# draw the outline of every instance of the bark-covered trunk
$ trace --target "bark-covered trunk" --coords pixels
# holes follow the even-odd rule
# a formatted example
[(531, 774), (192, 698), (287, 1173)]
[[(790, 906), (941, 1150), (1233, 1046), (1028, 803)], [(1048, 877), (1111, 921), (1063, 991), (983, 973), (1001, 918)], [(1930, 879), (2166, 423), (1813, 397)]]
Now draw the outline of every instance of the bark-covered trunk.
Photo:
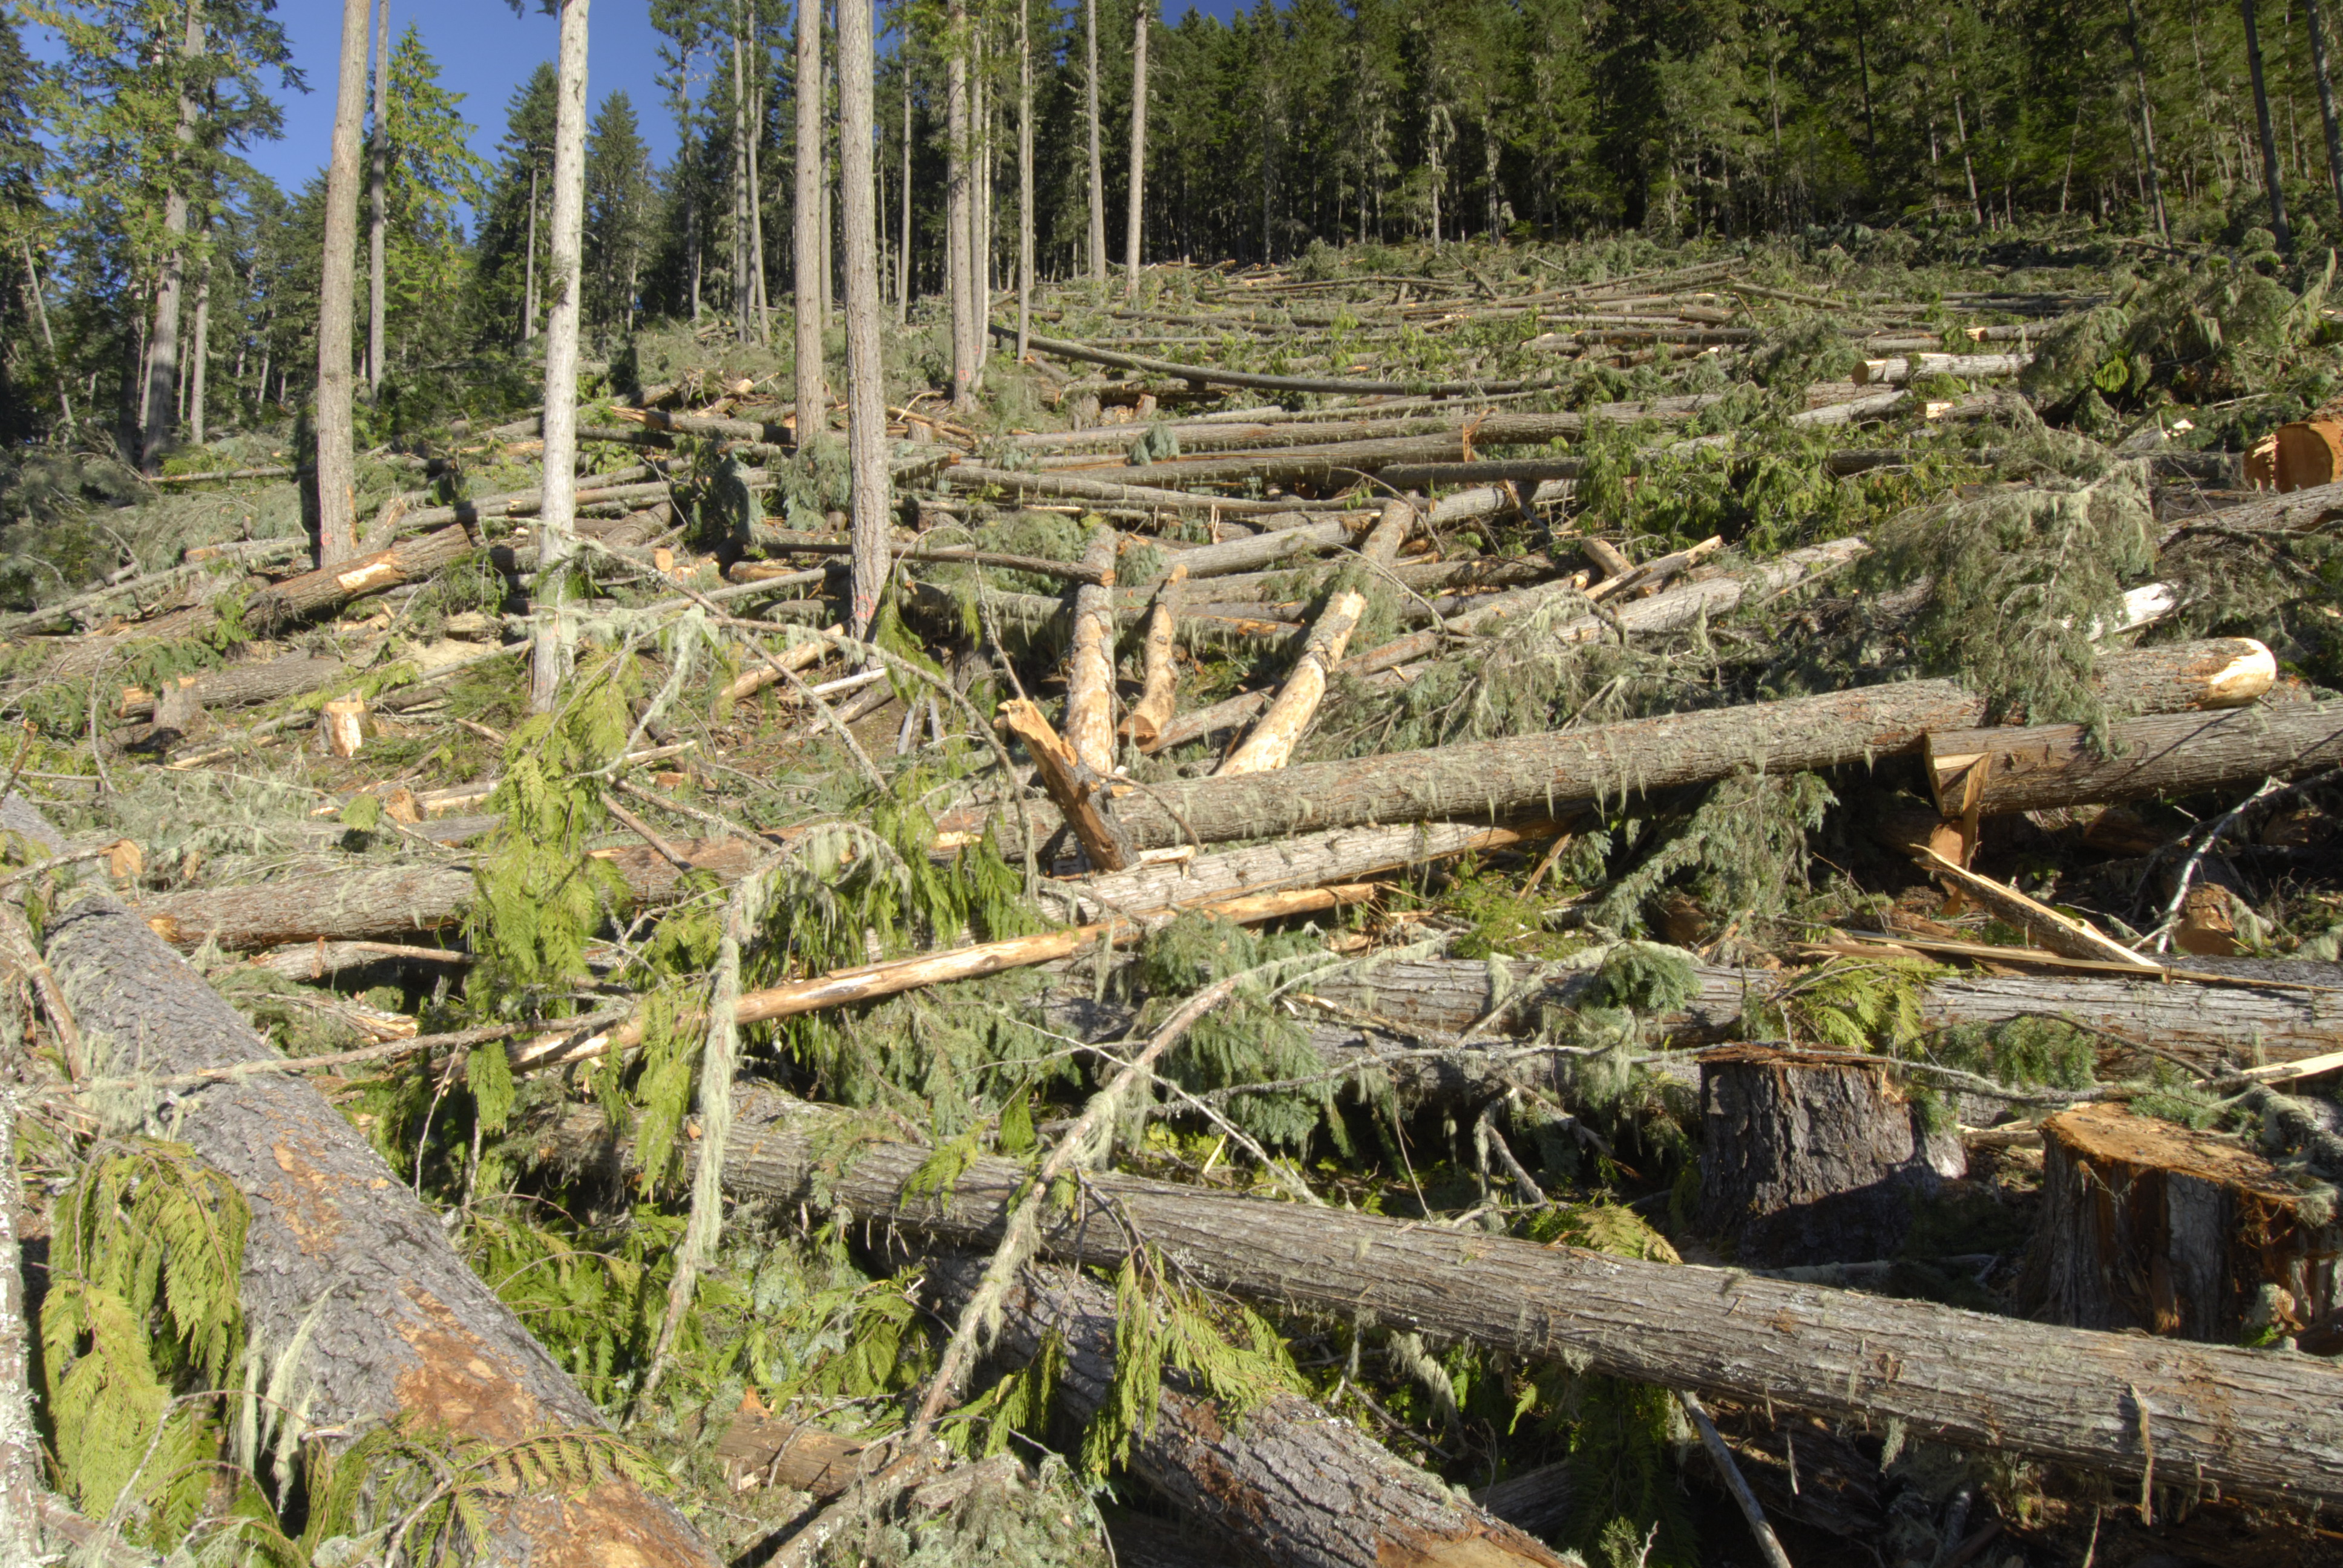
[(2285, 210), (2280, 171), (2280, 154), (2271, 116), (2258, 30), (2257, 0), (2240, 0), (2245, 41), (2272, 228), (2278, 251), (2291, 252), (2291, 235)]
[(975, 258), (970, 255), (970, 237), (972, 214), (970, 83), (968, 77), (969, 18), (965, 0), (950, 0), (945, 50), (946, 103), (946, 262), (950, 344), (951, 402), (956, 410), (970, 408), (977, 375), (977, 337), (981, 330), (972, 276)]
[(1102, 296), (1108, 278), (1108, 254), (1102, 167), (1102, 144), (1100, 100), (1097, 0), (1084, 0), (1084, 107), (1087, 135), (1087, 205), (1088, 259), (1091, 279)]
[(857, 637), (865, 634), (876, 612), (890, 568), (887, 421), (880, 341), (876, 196), (873, 165), (873, 45), (870, 0), (837, 0), (841, 122), (841, 167), (853, 550), (850, 627)]
[[(1872, 686), (1798, 699), (1674, 714), (1599, 727), (1300, 766), (1271, 775), (1164, 782), (1121, 798), (1117, 812), (1141, 848), (1268, 836), (1371, 821), (1502, 819), (1531, 811), (1550, 815), (1610, 798), (1722, 779), (1759, 765), (1775, 773), (1833, 767), (1906, 751), (1932, 730), (1973, 727), (1986, 714), (1986, 699), (1946, 679)], [(2268, 689), (2276, 672), (2269, 650), (2248, 639), (2220, 639), (2106, 656), (2099, 663), (2097, 682), (2113, 704), (2137, 711), (2166, 712), (2251, 701)], [(1004, 845), (1041, 841), (1059, 828), (1054, 809), (1034, 801), (999, 813)]]
[(1148, 51), (1154, 0), (1141, 0), (1134, 8), (1133, 66), (1126, 237), (1126, 299), (1134, 305), (1139, 297), (1143, 221), (1148, 93)]
[(1019, 188), (1019, 255), (1017, 289), (1018, 307), (1016, 356), (1021, 361), (1027, 354), (1034, 268), (1035, 228), (1032, 50), (1030, 30), (1030, 0), (1020, 0), (1018, 25), (1020, 82), (1018, 146)]
[(548, 261), (550, 301), (547, 322), (543, 416), (543, 457), (538, 541), (537, 614), (531, 681), (531, 710), (550, 713), (571, 668), (574, 636), (568, 607), (568, 567), (576, 548), (577, 383), (581, 309), (585, 143), (589, 0), (561, 0)]
[(824, 130), (821, 95), (821, 17), (819, 5), (799, 5), (795, 35), (795, 153), (792, 236), (793, 243), (796, 441), (802, 446), (826, 428), (828, 401), (824, 361), (820, 272), (827, 260), (826, 240), (821, 229)]
[[(447, 1242), (445, 1230), (336, 1108), (298, 1076), (269, 1074), (220, 1081), (171, 1098), (169, 1132), (236, 1184), (252, 1210), (243, 1263), (244, 1321), (256, 1350), (272, 1368), (298, 1345), (274, 1407), (317, 1441), (347, 1442), (385, 1421), (503, 1445), (559, 1432), (602, 1431), (601, 1414)], [(95, 1073), (169, 1075), (277, 1057), (241, 1017), (142, 923), (109, 895), (90, 892), (50, 917), (44, 952), (76, 1021)], [(718, 1560), (669, 1504), (611, 1471), (576, 1491), (560, 1483), (478, 1494), (496, 1560), (525, 1563), (567, 1561), (579, 1540), (595, 1540), (609, 1556), (649, 1564), (709, 1565)], [(0, 805), (5, 826), (55, 845), (40, 817), (15, 798)], [(162, 1110), (151, 1091), (136, 1091), (109, 1109), (135, 1119)]]
[(2266, 1159), (2229, 1140), (2105, 1104), (2053, 1116), (2044, 1125), (2044, 1207), (2028, 1270), (2027, 1292), (2051, 1321), (2083, 1328), (2147, 1332), (2232, 1344), (2260, 1330), (2292, 1332), (2334, 1314), (2343, 1304), (2343, 1225)]
[[(345, 676), (348, 667), (339, 660), (306, 655), (292, 655), (264, 662), (232, 666), (194, 677), (188, 690), (194, 701), (206, 709), (258, 703), (329, 685)], [(125, 687), (116, 717), (130, 719), (150, 717), (155, 708), (154, 694)]]
[(2083, 726), (2002, 727), (1933, 733), (1926, 741), (1927, 766), (1936, 801), (1946, 817), (2005, 814), (2048, 808), (2190, 794), (2275, 778), (2293, 779), (2343, 764), (2343, 703), (2281, 703), (2210, 714), (2182, 714), (2115, 720), (2102, 746)]
[[(1045, 1221), (1044, 1250), (1064, 1261), (1119, 1264), (1135, 1231), (1200, 1283), (1292, 1309), (1358, 1316), (1594, 1372), (1866, 1423), (1889, 1421), (1953, 1443), (2137, 1474), (2149, 1457), (2166, 1475), (2199, 1475), (2228, 1491), (2343, 1500), (2343, 1373), (2323, 1360), (2068, 1329), (1702, 1267), (1666, 1265), (1369, 1215), (1229, 1196), (1121, 1175), (1092, 1174), (1086, 1186), (1114, 1209), (1110, 1221), (1082, 1205)], [(904, 1194), (930, 1156), (920, 1148), (873, 1141), (839, 1162), (848, 1125), (891, 1137), (883, 1122), (768, 1098), (742, 1105), (724, 1161), (725, 1186), (737, 1195), (823, 1203), (962, 1245), (997, 1241), (1010, 1201), (1030, 1179), (1022, 1165), (987, 1157), (970, 1161), (946, 1190)]]
[(911, 196), (913, 111), (909, 84), (903, 89), (903, 120), (899, 225), (900, 257), (897, 280), (897, 311), (899, 324), (907, 324), (912, 285), (912, 200)]
[(1742, 1045), (1709, 1053), (1701, 1060), (1703, 1122), (1698, 1218), (1703, 1229), (1732, 1238), (1740, 1262), (1765, 1266), (1859, 1261), (1896, 1255), (1909, 1233), (1913, 1198), (1933, 1192), (1940, 1179), (1965, 1174), (1966, 1163), (1957, 1137), (1929, 1133), (1921, 1109), (1900, 1091), (1885, 1070)]
[[(162, 271), (155, 291), (154, 320), (146, 359), (145, 414), (140, 446), (142, 469), (150, 476), (160, 473), (163, 450), (173, 434), (180, 364), (179, 350), (182, 303), (187, 264), (187, 237), (193, 168), (183, 164), (172, 172), (166, 193), (164, 216), (165, 245)], [(197, 109), (193, 92), (184, 85), (178, 95), (175, 139), (182, 159), (193, 149)], [(187, 0), (180, 56), (183, 66), (205, 52), (205, 33), (200, 5)]]
[(386, 260), (387, 218), (387, 189), (389, 158), (387, 112), (390, 50), (389, 0), (377, 0), (375, 45), (373, 123), (370, 142), (369, 186), (370, 206), (368, 236), (369, 289), (367, 375), (370, 388), (378, 389), (386, 371), (387, 276)]
[[(1175, 1372), (1165, 1375), (1151, 1423), (1132, 1438), (1131, 1469), (1241, 1561), (1277, 1568), (1385, 1568), (1393, 1563), (1560, 1567), (1562, 1561), (1548, 1548), (1462, 1496), (1446, 1483), (1398, 1458), (1360, 1429), (1298, 1393), (1278, 1393), (1238, 1415), (1219, 1406)], [(1072, 1269), (1038, 1264), (1026, 1269), (1003, 1302), (999, 1351), (1014, 1361), (1030, 1362), (1053, 1335), (1063, 1356), (1056, 1408), (1071, 1424), (1085, 1424), (1110, 1402), (1116, 1364), (1117, 1306), (1113, 1292)], [(933, 1261), (927, 1278), (956, 1309), (983, 1273), (980, 1261), (961, 1257)]]
[(319, 566), (331, 568), (357, 552), (355, 442), (351, 345), (360, 131), (365, 99), (369, 0), (344, 0), (337, 98), (331, 136), (324, 202), (324, 232), (318, 297), (316, 473)]

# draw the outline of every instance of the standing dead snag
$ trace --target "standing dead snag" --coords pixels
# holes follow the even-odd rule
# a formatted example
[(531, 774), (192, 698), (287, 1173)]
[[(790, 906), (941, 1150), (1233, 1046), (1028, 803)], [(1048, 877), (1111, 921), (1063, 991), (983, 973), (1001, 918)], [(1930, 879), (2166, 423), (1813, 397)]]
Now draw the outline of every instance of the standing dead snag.
[[(1182, 1378), (1168, 1376), (1155, 1399), (1152, 1422), (1131, 1434), (1131, 1464), (1137, 1474), (1241, 1559), (1284, 1568), (1379, 1568), (1393, 1563), (1471, 1564), (1473, 1568), (1560, 1568), (1561, 1557), (1308, 1398), (1279, 1391), (1242, 1412), (1226, 1410)], [(1117, 1304), (1112, 1292), (1071, 1269), (1038, 1264), (1026, 1270), (1001, 1301), (1001, 1350), (1030, 1362), (1054, 1334), (1065, 1356), (1057, 1384), (1061, 1410), (1071, 1423), (1087, 1423), (1111, 1402), (1116, 1367)], [(966, 1301), (982, 1270), (971, 1258), (934, 1262), (928, 1276), (950, 1298)]]
[[(246, 1329), (265, 1367), (298, 1350), (299, 1361), (284, 1368), (284, 1409), (300, 1427), (347, 1443), (380, 1423), (402, 1422), (501, 1447), (568, 1433), (603, 1433), (600, 1413), (446, 1241), (443, 1227), (335, 1108), (304, 1080), (270, 1074), (218, 1082), (176, 1097), (168, 1114), (169, 1131), (236, 1184), (252, 1210), (242, 1278)], [(69, 903), (50, 920), (46, 954), (101, 1074), (167, 1076), (238, 1062), (277, 1060), (277, 1053), (156, 936), (111, 896), (92, 891)], [(613, 1470), (578, 1489), (505, 1480), (470, 1499), (488, 1519), (488, 1554), (526, 1562), (570, 1562), (580, 1542), (597, 1542), (602, 1561), (707, 1568), (717, 1562), (695, 1530), (664, 1502)], [(56, 836), (36, 812), (14, 797), (0, 802), (0, 825), (55, 848)], [(159, 1112), (149, 1096), (112, 1101), (102, 1111), (134, 1122)]]

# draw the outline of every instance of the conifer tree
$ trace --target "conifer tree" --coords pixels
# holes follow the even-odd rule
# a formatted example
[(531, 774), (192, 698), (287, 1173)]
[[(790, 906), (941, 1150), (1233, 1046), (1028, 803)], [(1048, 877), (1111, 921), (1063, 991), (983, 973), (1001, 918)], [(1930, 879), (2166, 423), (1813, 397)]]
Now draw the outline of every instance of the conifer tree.
[(360, 125), (365, 96), (369, 0), (345, 0), (337, 104), (327, 176), (318, 299), (316, 469), (318, 565), (331, 566), (357, 552), (352, 344)]

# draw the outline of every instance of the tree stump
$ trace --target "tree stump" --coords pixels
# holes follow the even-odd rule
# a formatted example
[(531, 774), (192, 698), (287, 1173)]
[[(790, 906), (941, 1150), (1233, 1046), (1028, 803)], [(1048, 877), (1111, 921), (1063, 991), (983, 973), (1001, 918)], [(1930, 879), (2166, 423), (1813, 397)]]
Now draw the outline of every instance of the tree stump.
[(2343, 1233), (2330, 1205), (2295, 1188), (2267, 1159), (2222, 1137), (2129, 1112), (2121, 1105), (2094, 1103), (2045, 1121), (2044, 1203), (2026, 1292), (2050, 1321), (2087, 1329), (2127, 1330), (2231, 1344), (2265, 1328), (2290, 1333), (2334, 1321), (2343, 1302)]
[(1735, 1240), (1742, 1261), (1763, 1264), (1801, 1264), (1872, 1260), (1894, 1254), (1909, 1231), (1912, 1201), (1933, 1191), (1942, 1179), (1966, 1174), (1966, 1161), (1956, 1134), (1928, 1132), (1920, 1109), (1902, 1095), (1885, 1069), (1744, 1044), (1702, 1056), (1704, 1132), (1698, 1221), (1704, 1228)]

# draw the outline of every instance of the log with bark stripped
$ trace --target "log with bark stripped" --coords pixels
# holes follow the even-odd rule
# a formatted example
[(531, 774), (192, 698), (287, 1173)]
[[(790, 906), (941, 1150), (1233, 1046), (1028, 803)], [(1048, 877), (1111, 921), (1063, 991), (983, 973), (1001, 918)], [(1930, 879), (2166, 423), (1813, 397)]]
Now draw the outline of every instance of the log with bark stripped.
[(1081, 563), (1091, 578), (1074, 592), (1064, 737), (1076, 759), (1101, 779), (1111, 775), (1113, 764), (1114, 618), (1113, 613), (1114, 565), (1120, 538), (1112, 528), (1100, 528), (1091, 535)]
[(1174, 655), (1174, 643), (1182, 590), (1188, 575), (1186, 565), (1175, 560), (1156, 589), (1143, 639), (1144, 682), (1141, 697), (1128, 713), (1119, 731), (1143, 749), (1151, 747), (1172, 717), (1176, 706), (1178, 678)]
[[(447, 1241), (445, 1230), (339, 1111), (300, 1078), (273, 1075), (223, 1081), (173, 1099), (170, 1133), (232, 1181), (251, 1207), (242, 1272), (244, 1322), (296, 1440), (346, 1444), (381, 1422), (407, 1422), (418, 1437), (478, 1439), (496, 1447), (606, 1430), (600, 1413)], [(225, 1000), (112, 896), (92, 891), (66, 904), (48, 920), (45, 952), (98, 1072), (162, 1076), (278, 1057)], [(548, 1467), (545, 1481), (513, 1483), (472, 1494), (488, 1529), (483, 1553), (500, 1561), (548, 1563), (581, 1561), (579, 1543), (594, 1543), (594, 1561), (711, 1568), (719, 1561), (676, 1509), (608, 1466), (577, 1486)], [(36, 840), (57, 842), (39, 815), (14, 796), (0, 804), (0, 822)], [(149, 1102), (112, 1108), (133, 1118), (156, 1109)]]

